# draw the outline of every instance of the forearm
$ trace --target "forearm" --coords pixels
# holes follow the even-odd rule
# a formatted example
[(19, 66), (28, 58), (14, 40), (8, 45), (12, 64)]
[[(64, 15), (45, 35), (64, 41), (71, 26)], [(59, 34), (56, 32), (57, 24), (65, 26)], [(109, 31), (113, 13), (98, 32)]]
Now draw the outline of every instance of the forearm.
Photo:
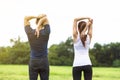
[(88, 17), (78, 17), (80, 18), (75, 18), (76, 21), (78, 21), (86, 19), (91, 19)]
[(24, 21), (24, 26), (30, 25), (30, 22), (28, 22), (32, 19), (36, 18), (38, 17), (32, 16), (25, 16)]
[(93, 22), (93, 19), (89, 18), (88, 17), (88, 21), (86, 23), (86, 27), (84, 31), (86, 31), (87, 29), (90, 30), (88, 29), (92, 26)]
[(36, 17), (40, 19), (47, 16), (46, 15), (46, 14), (41, 14)]
[(37, 26), (38, 29), (41, 29), (45, 26), (43, 25), (49, 24), (47, 17), (44, 17), (40, 19)]
[(93, 20), (91, 19), (90, 23), (89, 21), (88, 29), (88, 33), (91, 39), (92, 37), (92, 28)]
[(77, 22), (78, 21), (74, 20), (73, 25), (73, 38), (76, 39), (78, 33), (77, 30)]
[(91, 39), (92, 37), (92, 24), (89, 28), (88, 26), (88, 33)]
[(32, 19), (37, 18), (36, 16), (25, 16), (25, 18), (24, 19), (28, 21)]
[(86, 30), (87, 32), (88, 27), (86, 26), (81, 33), (82, 36), (86, 35)]

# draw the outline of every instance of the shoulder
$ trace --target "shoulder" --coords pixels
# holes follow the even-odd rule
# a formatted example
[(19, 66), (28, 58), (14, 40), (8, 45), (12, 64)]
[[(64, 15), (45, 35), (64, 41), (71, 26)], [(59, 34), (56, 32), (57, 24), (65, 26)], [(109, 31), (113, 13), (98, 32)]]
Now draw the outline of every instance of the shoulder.
[(25, 25), (24, 27), (25, 31), (26, 29), (30, 29), (31, 28), (30, 25)]
[(47, 23), (47, 24), (42, 25), (45, 27), (49, 27), (51, 26)]
[(31, 33), (34, 29), (31, 28), (30, 25), (26, 25), (24, 28), (26, 33)]
[(49, 24), (45, 24), (44, 27), (45, 30), (50, 33), (50, 25)]
[(75, 34), (77, 35), (73, 35), (73, 42), (76, 43), (79, 37), (79, 34)]

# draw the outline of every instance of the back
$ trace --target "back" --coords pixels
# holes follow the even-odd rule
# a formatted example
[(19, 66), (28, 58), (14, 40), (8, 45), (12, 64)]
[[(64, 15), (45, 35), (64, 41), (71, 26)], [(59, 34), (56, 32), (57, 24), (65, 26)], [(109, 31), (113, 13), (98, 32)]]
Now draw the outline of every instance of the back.
[(33, 59), (36, 58), (40, 58), (44, 56), (47, 56), (48, 53), (47, 48), (49, 37), (50, 31), (50, 27), (47, 23), (46, 25), (43, 26), (45, 26), (44, 29), (40, 30), (40, 35), (37, 39), (37, 36), (35, 34), (35, 29), (33, 29), (29, 26), (30, 27), (25, 27), (25, 31), (27, 35), (30, 45), (31, 51), (31, 56), (29, 56)]
[[(88, 34), (87, 37), (86, 36), (85, 47), (83, 45), (79, 35), (78, 34), (76, 42), (74, 42), (74, 50), (75, 50), (75, 54), (76, 52), (78, 53), (79, 52), (80, 53), (81, 52), (81, 55), (82, 53), (88, 53), (89, 47), (90, 46), (90, 38)], [(82, 52), (81, 51), (82, 51)]]
[(74, 67), (78, 66), (91, 65), (91, 62), (89, 56), (89, 50), (90, 42), (90, 38), (88, 34), (85, 42), (85, 45), (87, 46), (84, 47), (78, 34), (77, 39), (77, 40), (78, 41), (74, 42), (74, 56), (75, 54), (74, 59), (73, 65)]

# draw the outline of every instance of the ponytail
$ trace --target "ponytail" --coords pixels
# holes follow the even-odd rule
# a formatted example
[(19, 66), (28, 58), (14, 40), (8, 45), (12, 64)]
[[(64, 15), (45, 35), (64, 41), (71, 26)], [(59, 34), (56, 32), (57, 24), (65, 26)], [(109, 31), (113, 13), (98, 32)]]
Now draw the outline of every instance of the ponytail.
[(87, 35), (83, 35), (85, 36), (81, 37), (81, 40), (84, 47), (85, 47), (85, 43)]
[[(84, 21), (82, 21), (78, 23), (78, 28), (80, 35), (81, 33), (85, 28), (86, 26), (86, 22)], [(80, 36), (83, 46), (85, 47), (85, 43), (87, 35), (83, 35), (82, 37)]]

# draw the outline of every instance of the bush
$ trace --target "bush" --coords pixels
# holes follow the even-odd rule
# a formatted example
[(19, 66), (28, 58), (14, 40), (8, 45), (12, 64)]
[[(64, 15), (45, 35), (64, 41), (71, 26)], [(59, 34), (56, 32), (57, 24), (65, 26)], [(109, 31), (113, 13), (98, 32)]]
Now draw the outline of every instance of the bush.
[(120, 60), (118, 59), (117, 59), (113, 61), (113, 66), (116, 67), (120, 67)]

